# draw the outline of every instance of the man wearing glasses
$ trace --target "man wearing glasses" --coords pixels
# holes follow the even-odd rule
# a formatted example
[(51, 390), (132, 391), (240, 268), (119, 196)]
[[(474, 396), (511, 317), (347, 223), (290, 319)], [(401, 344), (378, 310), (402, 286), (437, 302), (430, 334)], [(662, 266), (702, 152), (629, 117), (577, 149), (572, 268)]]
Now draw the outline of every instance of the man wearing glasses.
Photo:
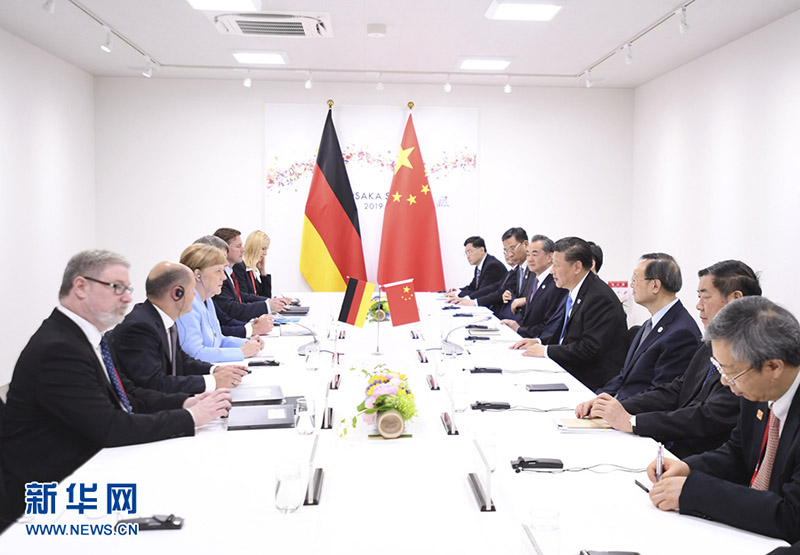
[(737, 396), (742, 398), (740, 416), (729, 440), (716, 450), (688, 457), (684, 461), (665, 459), (663, 473), (658, 480), (655, 461), (648, 467), (648, 475), (654, 484), (650, 492), (651, 501), (658, 509), (712, 519), (743, 529), (792, 542), (800, 540), (800, 379), (800, 323), (785, 309), (762, 297), (748, 297), (733, 302), (724, 307), (707, 327), (705, 335), (712, 345), (712, 363), (719, 373), (721, 381)]
[(506, 263), (513, 268), (508, 271), (497, 287), (493, 288), (473, 299), (463, 298), (451, 299), (451, 302), (466, 306), (485, 306), (494, 311), (496, 315), (500, 313), (504, 306), (513, 298), (511, 292), (516, 292), (524, 289), (526, 276), (530, 275), (527, 269), (526, 259), (527, 255), (528, 237), (526, 231), (520, 227), (509, 228), (502, 236), (503, 251)]
[(61, 481), (95, 454), (100, 448), (143, 443), (193, 434), (196, 426), (201, 426), (220, 416), (226, 415), (230, 406), (230, 390), (223, 389), (193, 397), (183, 394), (167, 394), (135, 386), (117, 371), (115, 360), (103, 333), (121, 321), (132, 299), (127, 260), (110, 251), (95, 250), (78, 253), (67, 264), (59, 294), (60, 303), (32, 337), (18, 359), (9, 389), (2, 428), (2, 458), (8, 493), (12, 501), (11, 518), (24, 508), (24, 485), (29, 482)]

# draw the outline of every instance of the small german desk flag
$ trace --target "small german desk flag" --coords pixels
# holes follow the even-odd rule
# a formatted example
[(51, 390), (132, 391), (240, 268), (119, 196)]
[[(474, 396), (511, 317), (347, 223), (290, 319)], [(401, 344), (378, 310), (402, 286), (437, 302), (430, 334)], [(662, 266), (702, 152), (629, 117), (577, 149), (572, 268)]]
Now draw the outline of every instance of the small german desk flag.
[(415, 295), (413, 279), (409, 279), (390, 284), (384, 285), (383, 289), (387, 296), (387, 300), (392, 324), (394, 326), (417, 322), (420, 320)]
[(370, 303), (370, 301), (375, 285), (366, 281), (353, 278), (349, 278), (344, 298), (338, 320), (359, 327), (363, 327)]
[(332, 119), (332, 112), (329, 108), (323, 131), (305, 210), (299, 265), (301, 272), (313, 291), (344, 291), (346, 276), (353, 276), (359, 279), (367, 279), (357, 209)]

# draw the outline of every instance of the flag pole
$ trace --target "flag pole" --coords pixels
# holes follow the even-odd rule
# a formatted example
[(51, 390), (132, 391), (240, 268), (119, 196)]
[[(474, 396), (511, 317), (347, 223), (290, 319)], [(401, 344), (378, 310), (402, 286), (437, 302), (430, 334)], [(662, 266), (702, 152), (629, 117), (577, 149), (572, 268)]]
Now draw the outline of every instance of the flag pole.
[(381, 321), (385, 319), (385, 316), (381, 308), (381, 288), (380, 284), (377, 285), (378, 293), (378, 308), (376, 311), (376, 320), (377, 324), (376, 329), (376, 351), (371, 354), (378, 356), (384, 355), (380, 350), (380, 327)]

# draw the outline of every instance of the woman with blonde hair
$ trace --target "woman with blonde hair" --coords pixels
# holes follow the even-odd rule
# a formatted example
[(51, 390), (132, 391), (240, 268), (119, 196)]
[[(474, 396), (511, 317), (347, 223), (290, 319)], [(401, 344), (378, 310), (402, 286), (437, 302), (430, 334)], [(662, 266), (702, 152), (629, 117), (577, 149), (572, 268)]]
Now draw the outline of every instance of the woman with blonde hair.
[(190, 268), (196, 280), (192, 311), (179, 318), (176, 322), (181, 346), (186, 353), (195, 358), (211, 363), (237, 361), (256, 355), (263, 346), (263, 342), (259, 336), (247, 339), (223, 335), (218, 320), (212, 298), (220, 292), (226, 276), (225, 272), (226, 258), (220, 249), (206, 245), (195, 243), (186, 248), (181, 255), (180, 262)]
[(249, 293), (269, 298), (272, 298), (271, 283), (271, 275), (265, 273), (265, 261), (270, 244), (270, 238), (263, 231), (257, 230), (250, 233), (245, 241), (243, 262), (234, 266), (238, 281), (244, 284), (245, 290)]

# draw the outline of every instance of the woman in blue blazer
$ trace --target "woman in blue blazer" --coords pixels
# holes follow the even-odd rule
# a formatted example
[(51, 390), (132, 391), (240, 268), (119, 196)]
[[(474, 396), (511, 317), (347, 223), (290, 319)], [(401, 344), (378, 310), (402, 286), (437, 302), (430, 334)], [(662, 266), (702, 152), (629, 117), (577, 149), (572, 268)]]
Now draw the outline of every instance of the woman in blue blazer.
[(226, 276), (225, 271), (226, 258), (220, 249), (202, 244), (193, 244), (184, 250), (179, 261), (190, 268), (195, 275), (196, 283), (192, 311), (179, 318), (177, 323), (181, 346), (186, 353), (197, 359), (212, 363), (238, 361), (256, 355), (264, 345), (259, 336), (247, 339), (223, 335), (217, 317), (212, 297), (220, 292)]

